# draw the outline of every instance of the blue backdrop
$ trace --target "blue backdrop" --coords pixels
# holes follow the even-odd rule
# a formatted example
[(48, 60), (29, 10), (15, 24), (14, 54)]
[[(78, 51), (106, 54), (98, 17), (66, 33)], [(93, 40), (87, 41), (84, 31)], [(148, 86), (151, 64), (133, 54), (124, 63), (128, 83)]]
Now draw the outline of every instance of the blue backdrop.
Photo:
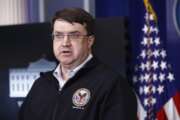
[[(177, 27), (178, 25), (180, 29), (180, 1), (178, 0), (165, 0), (167, 1), (161, 0), (156, 1), (151, 5), (153, 5), (157, 14), (159, 20), (158, 25), (159, 23), (160, 32), (160, 36), (163, 43), (164, 47), (167, 51), (168, 58), (167, 56), (167, 58), (170, 64), (172, 65), (173, 71), (175, 75), (177, 85), (180, 91), (180, 62), (180, 54), (176, 51), (180, 51), (180, 33), (179, 35), (177, 31)], [(133, 53), (132, 56), (134, 56), (133, 59), (137, 54), (138, 50), (137, 49), (137, 43), (139, 42), (137, 39), (140, 33), (142, 26), (141, 22), (138, 20), (144, 20), (142, 19), (138, 19), (145, 16), (141, 14), (144, 12), (140, 10), (143, 6), (143, 0), (97, 0), (96, 3), (96, 17), (105, 17), (124, 16), (128, 16), (130, 22), (129, 27), (130, 27), (129, 31), (132, 35), (130, 36), (131, 40), (135, 40), (130, 42), (132, 42)]]
[(95, 5), (96, 17), (108, 17), (123, 16), (128, 16), (129, 12), (129, 8), (128, 3), (129, 5), (129, 0), (95, 0)]

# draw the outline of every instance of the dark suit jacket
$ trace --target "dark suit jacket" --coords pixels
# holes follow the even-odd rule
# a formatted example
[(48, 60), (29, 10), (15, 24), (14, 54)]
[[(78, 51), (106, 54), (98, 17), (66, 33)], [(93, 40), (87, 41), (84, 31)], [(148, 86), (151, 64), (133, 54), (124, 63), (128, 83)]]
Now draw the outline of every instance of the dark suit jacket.
[(53, 76), (51, 72), (46, 73), (39, 78), (34, 84), (32, 88), (24, 102), (20, 110), (19, 115), (19, 120), (136, 120), (136, 99), (134, 94), (127, 82), (127, 80), (124, 80), (121, 76), (111, 69), (97, 60), (97, 59), (93, 58), (80, 70), (79, 70), (77, 74), (67, 82), (61, 91), (58, 90), (59, 86), (57, 79)]

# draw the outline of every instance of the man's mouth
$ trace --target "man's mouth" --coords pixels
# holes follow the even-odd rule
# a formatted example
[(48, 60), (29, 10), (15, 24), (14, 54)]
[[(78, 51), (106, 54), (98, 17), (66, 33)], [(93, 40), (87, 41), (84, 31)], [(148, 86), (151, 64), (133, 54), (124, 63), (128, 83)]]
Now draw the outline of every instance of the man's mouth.
[(72, 52), (68, 50), (64, 50), (60, 53), (63, 55), (71, 55)]

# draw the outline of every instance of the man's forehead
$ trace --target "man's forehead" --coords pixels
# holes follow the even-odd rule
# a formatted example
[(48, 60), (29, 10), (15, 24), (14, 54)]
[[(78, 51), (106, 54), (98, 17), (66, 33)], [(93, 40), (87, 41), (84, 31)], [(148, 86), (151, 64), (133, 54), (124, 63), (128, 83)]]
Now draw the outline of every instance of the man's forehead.
[(57, 20), (59, 21), (55, 21), (54, 27), (54, 31), (69, 32), (67, 33), (72, 32), (81, 32), (79, 33), (83, 32), (87, 32), (85, 25), (79, 24), (81, 23), (75, 23), (77, 22), (70, 23), (66, 21), (62, 20), (64, 21), (60, 20)]
[(85, 22), (82, 24), (78, 22), (72, 21), (74, 22), (70, 22), (66, 20), (62, 19), (58, 19), (54, 22), (59, 22), (57, 21), (61, 22), (70, 23), (68, 24), (76, 25), (76, 24), (86, 27), (87, 25)]

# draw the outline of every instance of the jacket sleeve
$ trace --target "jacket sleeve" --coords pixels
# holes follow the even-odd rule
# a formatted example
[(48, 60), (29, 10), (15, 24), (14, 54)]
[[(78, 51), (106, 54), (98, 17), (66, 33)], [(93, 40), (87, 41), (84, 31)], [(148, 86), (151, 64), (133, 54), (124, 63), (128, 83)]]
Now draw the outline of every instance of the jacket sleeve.
[(123, 79), (118, 79), (114, 84), (111, 89), (106, 98), (103, 107), (103, 111), (101, 116), (102, 120), (137, 120), (137, 108), (136, 97), (133, 91), (130, 87), (127, 81)]

